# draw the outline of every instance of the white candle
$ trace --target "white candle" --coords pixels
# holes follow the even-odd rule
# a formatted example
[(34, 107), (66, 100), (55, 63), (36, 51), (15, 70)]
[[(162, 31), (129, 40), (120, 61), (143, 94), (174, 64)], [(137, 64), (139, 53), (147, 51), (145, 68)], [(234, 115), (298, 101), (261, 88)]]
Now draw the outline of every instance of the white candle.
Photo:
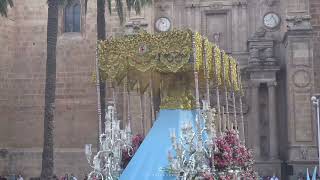
[(85, 154), (87, 155), (91, 155), (92, 151), (92, 144), (86, 144), (85, 147)]

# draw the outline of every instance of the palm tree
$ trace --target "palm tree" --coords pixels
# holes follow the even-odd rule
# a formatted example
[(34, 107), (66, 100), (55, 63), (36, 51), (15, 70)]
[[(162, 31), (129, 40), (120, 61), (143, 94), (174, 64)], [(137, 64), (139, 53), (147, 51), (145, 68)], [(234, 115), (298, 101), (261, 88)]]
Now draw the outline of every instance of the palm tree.
[(13, 1), (11, 0), (0, 0), (0, 15), (6, 17), (7, 17), (8, 6), (13, 7)]
[[(100, 40), (105, 40), (106, 38), (105, 19), (105, 0), (97, 0), (97, 39)], [(102, 120), (102, 117), (105, 117), (105, 107), (106, 105), (105, 100), (106, 92), (105, 85), (106, 87), (106, 82), (102, 80), (100, 75), (99, 78), (97, 90), (97, 93), (100, 93), (100, 99), (97, 100), (101, 103), (100, 104), (101, 115), (98, 120), (99, 126), (98, 137), (99, 137), (101, 132), (104, 128), (104, 124)], [(98, 74), (99, 72), (96, 72), (98, 76)], [(97, 70), (98, 71), (98, 67)]]
[(44, 120), (44, 137), (42, 159), (41, 180), (48, 180), (52, 179), (53, 175), (54, 167), (54, 140), (53, 142), (54, 124), (55, 100), (56, 78), (56, 47), (57, 41), (58, 23), (58, 19), (59, 1), (55, 0), (48, 0), (48, 11), (47, 34), (47, 52), (46, 69), (45, 92), (45, 97)]
[[(46, 69), (45, 92), (44, 124), (44, 139), (43, 146), (42, 161), (41, 180), (48, 180), (52, 179), (53, 175), (54, 167), (54, 123), (55, 101), (56, 77), (56, 46), (57, 42), (58, 20), (58, 16), (59, 4), (67, 1), (65, 0), (47, 0), (48, 4), (48, 11), (47, 34), (47, 52)], [(105, 19), (104, 14), (105, 0), (97, 0), (97, 9), (98, 39), (105, 40)], [(151, 0), (126, 0), (129, 11), (133, 6), (137, 13), (141, 13), (140, 12), (141, 7), (151, 2)], [(123, 21), (123, 8), (121, 0), (116, 0), (116, 7), (121, 24)], [(0, 7), (5, 4), (2, 2), (7, 2), (6, 7), (8, 3), (12, 6), (12, 0), (0, 0)], [(109, 9), (111, 13), (111, 0), (108, 0)], [(0, 9), (0, 12), (7, 12)]]

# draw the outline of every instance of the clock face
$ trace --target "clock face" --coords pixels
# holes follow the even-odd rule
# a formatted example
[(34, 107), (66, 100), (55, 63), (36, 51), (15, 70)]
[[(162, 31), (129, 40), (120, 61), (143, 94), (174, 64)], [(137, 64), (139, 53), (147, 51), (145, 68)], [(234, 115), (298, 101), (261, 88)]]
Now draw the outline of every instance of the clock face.
[(165, 32), (170, 30), (171, 24), (170, 20), (168, 18), (162, 17), (158, 19), (155, 23), (156, 30), (161, 32)]
[(264, 16), (263, 21), (264, 24), (267, 28), (272, 29), (277, 27), (280, 23), (280, 17), (275, 13), (269, 12), (271, 13), (268, 13)]

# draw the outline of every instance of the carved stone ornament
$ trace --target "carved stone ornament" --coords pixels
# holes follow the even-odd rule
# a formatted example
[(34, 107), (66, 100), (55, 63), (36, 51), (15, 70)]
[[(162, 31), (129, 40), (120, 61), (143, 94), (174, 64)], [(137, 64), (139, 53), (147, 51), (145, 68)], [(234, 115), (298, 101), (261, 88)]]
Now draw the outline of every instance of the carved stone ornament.
[(143, 30), (148, 26), (148, 24), (144, 18), (133, 18), (135, 19), (131, 19), (126, 23), (125, 28), (126, 26), (126, 34), (134, 34), (138, 33)]
[(167, 4), (163, 5), (160, 5), (158, 6), (159, 10), (163, 12), (168, 10), (168, 9), (171, 7)]
[(301, 88), (306, 87), (311, 83), (311, 77), (310, 73), (304, 70), (299, 70), (293, 73), (295, 74), (292, 75), (292, 79), (295, 85), (296, 86)]
[(222, 9), (224, 5), (221, 3), (213, 3), (215, 4), (210, 4), (209, 7), (212, 11), (213, 10)]
[(257, 29), (253, 36), (253, 38), (261, 38), (265, 37), (266, 33), (266, 29), (262, 27), (261, 27)]
[(242, 7), (247, 6), (247, 1), (245, 0), (234, 0), (236, 1), (232, 2), (232, 5), (235, 6), (244, 6)]
[(296, 16), (287, 16), (286, 18), (286, 22), (287, 20), (288, 24), (287, 26), (289, 30), (311, 30), (312, 28), (310, 21), (311, 19), (310, 15), (298, 15)]
[(264, 0), (266, 5), (270, 7), (274, 6), (274, 5), (277, 0)]
[(301, 147), (299, 153), (300, 153), (299, 156), (300, 154), (300, 159), (303, 160), (307, 160), (308, 154), (308, 149), (304, 147)]

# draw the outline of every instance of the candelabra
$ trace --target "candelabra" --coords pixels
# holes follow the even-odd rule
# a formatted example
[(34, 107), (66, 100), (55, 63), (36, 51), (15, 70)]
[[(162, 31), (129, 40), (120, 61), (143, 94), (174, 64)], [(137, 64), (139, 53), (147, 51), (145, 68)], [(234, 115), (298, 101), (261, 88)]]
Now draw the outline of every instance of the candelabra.
[[(199, 177), (201, 173), (210, 173), (215, 172), (213, 162), (209, 159), (212, 159), (215, 150), (214, 143), (216, 135), (214, 120), (215, 110), (210, 108), (207, 102), (203, 100), (203, 108), (197, 111), (195, 123), (191, 123), (190, 121), (186, 122), (182, 125), (179, 139), (177, 140), (175, 129), (170, 129), (170, 137), (172, 144), (172, 149), (173, 153), (169, 150), (168, 155), (169, 166), (165, 170), (172, 175), (174, 175), (179, 179), (184, 180), (191, 179)], [(172, 154), (175, 154), (174, 158)]]
[(128, 152), (129, 156), (132, 156), (133, 149), (131, 145), (132, 134), (131, 133), (130, 122), (124, 130), (120, 129), (120, 120), (117, 120), (116, 117), (115, 108), (112, 106), (108, 106), (108, 109), (106, 113), (105, 122), (105, 132), (101, 134), (99, 140), (100, 148), (96, 155), (92, 158), (92, 144), (87, 144), (85, 148), (85, 152), (87, 160), (89, 164), (93, 169), (88, 175), (88, 179), (99, 180), (97, 179), (108, 180), (113, 180), (118, 179), (123, 169), (121, 167), (122, 154), (125, 149)]

